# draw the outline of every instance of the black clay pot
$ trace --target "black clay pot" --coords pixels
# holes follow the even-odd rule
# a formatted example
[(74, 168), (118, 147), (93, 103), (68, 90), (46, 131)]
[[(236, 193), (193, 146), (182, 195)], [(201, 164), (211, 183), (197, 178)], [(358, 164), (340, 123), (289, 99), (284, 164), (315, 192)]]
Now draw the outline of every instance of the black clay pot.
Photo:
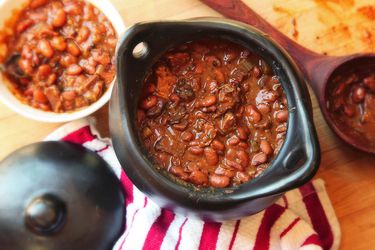
[[(229, 219), (235, 219), (261, 211), (273, 203), (285, 192), (302, 185), (311, 179), (317, 171), (320, 160), (320, 152), (312, 117), (310, 98), (304, 80), (295, 64), (285, 51), (266, 35), (252, 27), (236, 22), (224, 19), (210, 18), (183, 21), (139, 23), (130, 28), (120, 40), (117, 57), (117, 75), (118, 83), (114, 89), (110, 105), (110, 126), (113, 143), (116, 153), (124, 169), (129, 177), (137, 187), (159, 205), (180, 214), (218, 221)], [(289, 106), (289, 117), (287, 138), (280, 152), (269, 168), (262, 174), (252, 181), (235, 188), (216, 189), (206, 188), (199, 189), (178, 184), (167, 176), (157, 171), (152, 165), (141, 145), (138, 135), (136, 123), (136, 112), (138, 100), (146, 74), (163, 53), (179, 44), (203, 37), (228, 39), (244, 46), (263, 57), (279, 77), (287, 95)], [(133, 53), (133, 49), (140, 43), (146, 44), (146, 49), (137, 54)]]
[(0, 162), (0, 249), (13, 250), (29, 250), (33, 249), (44, 250), (108, 250), (112, 248), (122, 231), (124, 223), (124, 196), (119, 181), (106, 162), (95, 153), (86, 149), (81, 146), (65, 142), (43, 142), (27, 146), (16, 151)]

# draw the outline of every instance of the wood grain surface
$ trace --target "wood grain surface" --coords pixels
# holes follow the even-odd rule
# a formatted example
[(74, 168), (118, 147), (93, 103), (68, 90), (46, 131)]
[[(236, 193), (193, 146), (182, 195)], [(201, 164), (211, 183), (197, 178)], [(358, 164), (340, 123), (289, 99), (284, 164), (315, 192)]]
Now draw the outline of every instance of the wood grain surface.
[[(314, 51), (331, 55), (343, 55), (356, 52), (375, 52), (375, 0), (246, 0), (245, 2), (259, 14), (275, 26), (281, 31), (296, 41)], [(314, 95), (311, 91), (312, 96), (316, 128), (318, 132), (322, 151), (322, 161), (320, 169), (316, 177), (324, 179), (331, 199), (342, 229), (342, 249), (374, 249), (375, 243), (375, 156), (360, 152), (344, 144), (330, 131), (321, 114)], [(202, 16), (221, 16), (200, 2), (195, 0), (111, 0), (122, 15), (127, 27), (140, 21), (167, 19), (181, 19)], [(19, 116), (0, 103), (0, 159), (4, 158), (7, 154), (20, 147), (42, 139), (61, 124), (49, 124), (32, 121)], [(107, 105), (95, 114), (99, 128), (104, 135), (108, 135)]]

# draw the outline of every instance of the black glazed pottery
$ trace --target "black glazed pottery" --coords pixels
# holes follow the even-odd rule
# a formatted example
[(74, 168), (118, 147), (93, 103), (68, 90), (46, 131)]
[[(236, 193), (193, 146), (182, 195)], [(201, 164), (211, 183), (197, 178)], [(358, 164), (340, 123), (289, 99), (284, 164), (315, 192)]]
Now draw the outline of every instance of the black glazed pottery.
[(86, 149), (81, 146), (65, 142), (43, 142), (27, 146), (11, 154), (0, 163), (0, 249), (13, 250), (27, 250), (31, 249), (46, 250), (81, 250), (85, 249), (96, 250), (102, 250), (111, 249), (120, 235), (123, 227), (124, 215), (124, 198), (120, 183), (105, 161), (93, 152)]
[[(117, 156), (127, 174), (136, 186), (160, 206), (171, 210), (179, 214), (217, 221), (235, 219), (261, 211), (271, 205), (285, 192), (302, 185), (311, 179), (317, 171), (320, 161), (320, 151), (315, 129), (313, 123), (310, 98), (304, 80), (295, 64), (285, 51), (266, 35), (251, 26), (225, 19), (213, 18), (201, 18), (184, 21), (172, 21), (141, 23), (135, 25), (126, 32), (119, 42), (117, 54), (117, 76), (118, 82), (115, 86), (110, 104), (110, 127), (114, 148)], [(280, 78), (288, 99), (289, 111), (288, 133), (284, 145), (276, 158), (265, 172), (252, 181), (235, 188), (216, 189), (208, 188), (198, 188), (187, 185), (180, 185), (167, 176), (154, 168), (139, 139), (136, 122), (136, 111), (139, 97), (146, 74), (157, 60), (168, 50), (182, 43), (203, 37), (212, 39), (219, 38), (227, 39), (242, 45), (261, 56), (271, 66), (273, 70)], [(133, 50), (140, 42), (147, 46), (144, 50), (134, 56)]]

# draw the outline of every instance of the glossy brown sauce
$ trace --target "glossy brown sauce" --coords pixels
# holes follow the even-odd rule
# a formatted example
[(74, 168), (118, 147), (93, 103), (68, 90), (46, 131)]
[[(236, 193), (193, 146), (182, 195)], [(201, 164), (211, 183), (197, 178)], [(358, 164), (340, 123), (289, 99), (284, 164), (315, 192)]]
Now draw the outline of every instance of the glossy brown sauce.
[(263, 59), (240, 45), (224, 40), (200, 40), (184, 44), (166, 53), (154, 66), (145, 81), (138, 112), (138, 123), (142, 142), (157, 167), (165, 170), (182, 180), (200, 186), (210, 186), (218, 188), (240, 185), (256, 177), (266, 169), (279, 151), (285, 139), (287, 127), (288, 113), (287, 99), (278, 78)]

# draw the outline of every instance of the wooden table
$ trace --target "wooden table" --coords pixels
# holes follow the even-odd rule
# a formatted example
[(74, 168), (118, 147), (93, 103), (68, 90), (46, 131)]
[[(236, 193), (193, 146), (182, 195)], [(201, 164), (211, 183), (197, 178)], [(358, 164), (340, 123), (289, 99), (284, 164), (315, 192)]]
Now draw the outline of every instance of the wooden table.
[[(375, 52), (375, 5), (373, 0), (279, 0), (245, 0), (248, 4), (269, 21), (283, 32), (303, 45), (315, 51), (332, 55), (341, 55), (355, 52), (370, 51)], [(342, 249), (374, 249), (375, 237), (375, 156), (365, 154), (357, 151), (339, 141), (327, 126), (322, 116), (314, 96), (311, 91), (312, 96), (316, 127), (318, 131), (322, 152), (322, 163), (316, 178), (324, 178), (328, 191), (342, 228)], [(133, 24), (140, 21), (164, 19), (180, 19), (201, 16), (221, 16), (196, 0), (111, 0), (115, 5), (122, 15), (127, 25)], [(41, 140), (61, 124), (49, 124), (32, 121), (17, 115), (0, 103), (0, 159), (4, 158), (7, 154), (24, 145)], [(98, 120), (99, 129), (104, 135), (108, 135), (107, 105), (95, 114)], [(373, 8), (368, 7), (359, 8), (370, 4), (372, 2)]]

